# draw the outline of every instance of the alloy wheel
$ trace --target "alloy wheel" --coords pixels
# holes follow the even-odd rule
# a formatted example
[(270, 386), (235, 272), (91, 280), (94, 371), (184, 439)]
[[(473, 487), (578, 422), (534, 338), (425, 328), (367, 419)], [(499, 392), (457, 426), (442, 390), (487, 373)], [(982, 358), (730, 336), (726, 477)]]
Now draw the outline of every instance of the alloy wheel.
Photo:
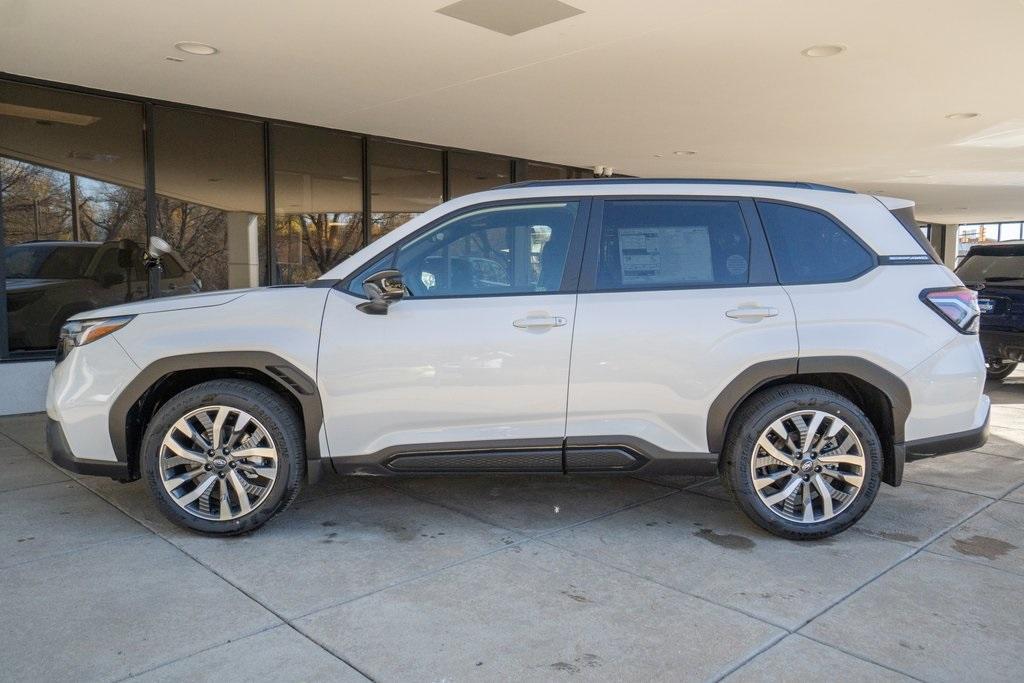
[(761, 502), (775, 514), (791, 522), (808, 524), (826, 521), (842, 513), (854, 500), (862, 489), (867, 471), (867, 462), (861, 442), (851, 427), (837, 416), (819, 410), (803, 410), (790, 413), (776, 420), (763, 431), (755, 444), (751, 460), (750, 471), (754, 487)]
[(176, 504), (191, 515), (207, 520), (230, 521), (248, 514), (261, 505), (268, 497), (278, 473), (279, 462), (278, 451), (267, 429), (252, 415), (239, 409), (221, 405), (207, 406), (191, 411), (174, 423), (162, 440), (159, 457), (159, 471), (164, 488)]

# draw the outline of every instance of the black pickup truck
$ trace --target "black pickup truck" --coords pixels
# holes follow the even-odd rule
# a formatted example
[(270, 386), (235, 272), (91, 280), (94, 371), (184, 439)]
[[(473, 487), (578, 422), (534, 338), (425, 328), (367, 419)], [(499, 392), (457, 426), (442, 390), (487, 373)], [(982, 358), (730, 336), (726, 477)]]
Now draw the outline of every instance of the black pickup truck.
[(981, 312), (980, 341), (985, 356), (988, 378), (999, 381), (1009, 376), (1024, 358), (1024, 240), (1003, 243), (974, 245), (955, 272), (967, 286), (978, 290), (978, 301)]

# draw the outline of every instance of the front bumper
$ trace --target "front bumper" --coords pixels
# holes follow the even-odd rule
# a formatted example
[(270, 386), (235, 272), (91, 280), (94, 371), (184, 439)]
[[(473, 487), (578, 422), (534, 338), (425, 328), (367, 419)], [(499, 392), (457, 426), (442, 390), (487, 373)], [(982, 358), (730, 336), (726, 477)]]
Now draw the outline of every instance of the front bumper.
[(982, 425), (972, 429), (956, 433), (932, 437), (896, 444), (895, 448), (903, 452), (905, 460), (909, 461), (952, 453), (972, 450), (983, 446), (987, 441), (990, 430), (990, 424), (991, 408), (989, 408)]
[(78, 474), (107, 477), (121, 481), (128, 481), (134, 478), (127, 464), (122, 462), (100, 461), (77, 458), (73, 454), (59, 422), (47, 416), (46, 435), (46, 449), (48, 457), (56, 464), (64, 469)]

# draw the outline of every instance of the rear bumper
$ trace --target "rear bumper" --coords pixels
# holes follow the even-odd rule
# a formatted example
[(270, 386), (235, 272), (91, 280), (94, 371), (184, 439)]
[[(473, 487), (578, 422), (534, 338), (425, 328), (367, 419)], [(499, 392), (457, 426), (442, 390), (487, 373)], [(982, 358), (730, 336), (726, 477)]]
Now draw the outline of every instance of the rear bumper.
[(73, 454), (59, 422), (47, 416), (46, 435), (46, 449), (48, 457), (56, 464), (66, 470), (82, 475), (103, 476), (118, 480), (125, 481), (132, 479), (127, 463), (108, 461), (100, 461), (77, 458)]
[(905, 460), (909, 461), (952, 453), (972, 450), (980, 447), (985, 444), (988, 438), (990, 429), (990, 407), (982, 425), (972, 429), (951, 434), (936, 436), (907, 442), (894, 446), (898, 450), (902, 449)]
[(985, 359), (1007, 360), (1020, 362), (1024, 360), (1024, 333), (1002, 332), (987, 331), (983, 329), (978, 336)]

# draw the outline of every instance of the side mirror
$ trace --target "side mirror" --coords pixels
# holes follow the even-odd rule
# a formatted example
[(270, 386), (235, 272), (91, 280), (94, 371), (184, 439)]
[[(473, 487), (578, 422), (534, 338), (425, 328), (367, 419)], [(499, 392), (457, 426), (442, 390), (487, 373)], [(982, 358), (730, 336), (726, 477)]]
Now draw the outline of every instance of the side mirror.
[(401, 272), (390, 269), (375, 273), (363, 281), (363, 289), (369, 301), (358, 304), (357, 309), (371, 315), (386, 315), (391, 304), (403, 298), (405, 294), (405, 289)]

